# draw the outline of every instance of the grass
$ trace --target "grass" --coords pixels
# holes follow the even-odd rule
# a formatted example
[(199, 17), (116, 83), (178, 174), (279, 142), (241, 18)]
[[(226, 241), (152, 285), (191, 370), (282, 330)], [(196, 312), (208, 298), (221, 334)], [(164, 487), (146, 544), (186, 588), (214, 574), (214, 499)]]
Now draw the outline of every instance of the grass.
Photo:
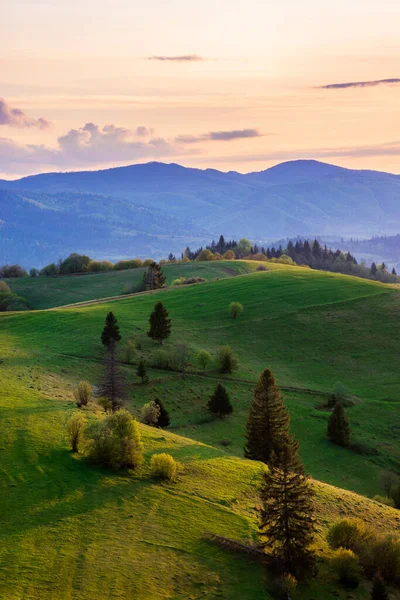
[[(347, 514), (362, 517), (380, 530), (389, 532), (400, 531), (400, 513), (356, 494), (378, 494), (376, 479), (381, 466), (399, 465), (399, 437), (397, 358), (399, 292), (392, 287), (343, 276), (272, 264), (269, 271), (88, 306), (27, 313), (4, 314), (0, 318), (0, 376), (2, 384), (0, 400), (0, 480), (1, 490), (0, 597), (9, 600), (84, 600), (117, 598), (154, 599), (269, 599), (260, 565), (205, 542), (204, 530), (236, 539), (253, 539), (256, 531), (255, 505), (262, 466), (242, 459), (243, 427), (256, 378), (262, 367), (271, 367), (281, 385), (315, 389), (315, 393), (284, 391), (307, 468), (316, 479), (318, 526), (317, 550), (322, 557), (328, 552), (323, 538), (327, 526), (337, 517)], [(125, 341), (130, 337), (141, 341), (143, 357), (149, 362), (156, 346), (145, 334), (150, 310), (160, 295), (173, 320), (173, 334), (166, 348), (183, 339), (191, 346), (191, 372), (183, 379), (178, 374), (150, 369), (150, 384), (138, 385), (134, 367), (123, 367), (130, 382), (130, 407), (134, 411), (155, 395), (162, 398), (171, 415), (171, 431), (158, 431), (141, 425), (146, 454), (145, 466), (136, 475), (114, 473), (90, 467), (82, 457), (75, 457), (69, 452), (64, 425), (74, 409), (71, 387), (82, 377), (95, 383), (102, 351), (99, 337), (107, 310), (115, 311)], [(325, 438), (327, 413), (314, 408), (338, 380), (349, 386), (358, 403), (347, 411), (356, 437), (377, 449), (377, 456), (363, 456), (329, 444)], [(231, 343), (242, 362), (235, 381), (225, 381), (235, 409), (231, 418), (211, 421), (204, 406), (218, 379), (213, 364), (205, 376), (196, 373), (195, 354), (202, 347), (215, 354), (219, 344)], [(322, 563), (320, 576), (309, 588), (299, 589), (300, 600), (339, 598), (368, 600), (369, 584), (364, 582), (355, 592), (341, 589)], [(168, 484), (156, 483), (149, 475), (149, 458), (154, 451), (171, 453), (180, 463), (178, 481)], [(245, 311), (237, 321), (228, 317), (229, 302), (241, 301)]]
[[(144, 268), (115, 271), (97, 274), (78, 275), (51, 277), (8, 279), (7, 282), (13, 292), (27, 299), (33, 309), (43, 309), (75, 303), (117, 296), (129, 293), (135, 293), (142, 290)], [(252, 261), (216, 261), (214, 262), (200, 262), (169, 264), (163, 266), (163, 271), (166, 276), (168, 286), (175, 278), (196, 276), (212, 280), (243, 274), (254, 271), (259, 263)]]

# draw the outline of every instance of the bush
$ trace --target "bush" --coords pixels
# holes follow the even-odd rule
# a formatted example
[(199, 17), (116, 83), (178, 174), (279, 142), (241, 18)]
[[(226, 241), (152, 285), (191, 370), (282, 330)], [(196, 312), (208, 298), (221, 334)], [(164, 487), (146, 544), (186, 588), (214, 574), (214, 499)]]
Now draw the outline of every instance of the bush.
[(151, 471), (153, 476), (159, 478), (167, 480), (171, 480), (176, 476), (177, 468), (177, 464), (173, 457), (169, 454), (165, 453), (151, 455)]
[(0, 281), (0, 293), (3, 294), (11, 294), (11, 290), (5, 281)]
[(338, 521), (331, 526), (328, 531), (327, 540), (331, 548), (335, 549), (342, 548), (358, 552), (361, 545), (369, 541), (371, 537), (371, 532), (366, 527), (362, 521), (357, 519), (344, 518)]
[(273, 595), (277, 598), (282, 600), (286, 600), (294, 594), (297, 588), (297, 581), (295, 577), (289, 574), (286, 574), (273, 580), (270, 585), (270, 589)]
[(130, 259), (128, 260), (121, 260), (114, 264), (114, 270), (117, 270), (115, 271), (123, 270), (139, 268), (143, 266), (147, 266), (141, 259)]
[(11, 293), (6, 291), (2, 292), (0, 290), (0, 311), (16, 311), (27, 310), (29, 309), (29, 305), (28, 301), (24, 298), (14, 293)]
[(142, 264), (143, 267), (148, 267), (154, 264), (154, 259), (150, 258), (149, 259), (145, 259)]
[(85, 422), (81, 413), (75, 413), (69, 420), (67, 425), (67, 429), (70, 442), (72, 450), (75, 453), (79, 451), (79, 447), (82, 441), (85, 427)]
[(122, 358), (123, 362), (128, 364), (132, 364), (136, 361), (138, 356), (135, 343), (131, 340), (127, 342), (123, 351)]
[(197, 360), (201, 367), (204, 372), (211, 361), (212, 359), (210, 353), (205, 350), (200, 350), (198, 354), (197, 355)]
[(349, 587), (354, 588), (359, 585), (361, 570), (358, 558), (355, 553), (351, 550), (343, 548), (338, 548), (333, 554), (331, 558), (331, 566), (338, 576), (341, 583)]
[(101, 397), (97, 399), (97, 401), (98, 405), (103, 409), (105, 413), (111, 413), (112, 411), (113, 405), (112, 407), (112, 402), (109, 398), (105, 397)]
[(258, 265), (256, 269), (256, 271), (268, 271), (268, 268), (264, 265)]
[(150, 401), (150, 402), (142, 406), (139, 413), (139, 418), (142, 423), (151, 426), (157, 426), (160, 415), (160, 407), (154, 401)]
[(0, 277), (3, 278), (19, 278), (28, 276), (28, 274), (20, 265), (16, 264), (12, 265), (7, 265), (7, 264), (0, 267)]
[(231, 346), (224, 346), (219, 349), (218, 356), (218, 364), (220, 373), (231, 373), (239, 368), (239, 363), (237, 359), (234, 355)]
[(207, 279), (201, 277), (195, 276), (194, 276), (187, 278), (184, 282), (183, 281), (184, 285), (188, 285), (192, 284), (203, 283), (207, 281)]
[(152, 364), (154, 368), (163, 369), (168, 369), (170, 362), (170, 358), (166, 350), (159, 348), (155, 352), (154, 351)]
[(171, 285), (173, 286), (177, 286), (182, 285), (186, 282), (186, 278), (185, 277), (181, 277), (174, 280), (173, 281)]
[(223, 258), (226, 260), (234, 260), (235, 258), (235, 254), (232, 250), (228, 250), (223, 254)]
[(114, 266), (111, 262), (106, 260), (100, 261), (96, 261), (92, 260), (88, 265), (88, 271), (93, 273), (106, 272), (111, 271), (114, 267)]
[(232, 318), (235, 319), (243, 312), (243, 305), (238, 302), (232, 302), (229, 306), (229, 313)]
[(210, 250), (206, 249), (202, 250), (198, 256), (197, 255), (196, 261), (211, 261), (214, 259), (214, 255)]
[(59, 267), (59, 274), (70, 274), (87, 272), (89, 263), (91, 262), (91, 258), (85, 255), (81, 255), (77, 253), (72, 253), (63, 261), (61, 263)]
[(391, 507), (395, 508), (395, 503), (393, 499), (388, 497), (379, 495), (375, 495), (373, 498), (373, 500), (381, 504)]
[(76, 404), (79, 408), (83, 406), (87, 406), (91, 398), (92, 392), (92, 388), (87, 381), (83, 380), (84, 381), (80, 381), (77, 387), (74, 391), (74, 395), (76, 402)]
[(392, 537), (377, 538), (365, 548), (361, 556), (361, 559), (367, 573), (371, 576), (379, 572), (385, 580), (394, 582), (400, 579), (400, 539)]
[(91, 461), (102, 466), (112, 468), (135, 468), (143, 461), (141, 438), (137, 422), (127, 410), (120, 410), (99, 420), (92, 422), (87, 428), (87, 433), (86, 437), (89, 443), (88, 456)]

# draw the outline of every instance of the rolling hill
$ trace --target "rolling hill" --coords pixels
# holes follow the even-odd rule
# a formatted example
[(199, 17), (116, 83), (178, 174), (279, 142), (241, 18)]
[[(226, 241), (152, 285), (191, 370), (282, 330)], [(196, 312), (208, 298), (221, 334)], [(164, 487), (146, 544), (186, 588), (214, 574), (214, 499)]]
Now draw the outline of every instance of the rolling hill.
[[(318, 534), (316, 543), (321, 559), (329, 554), (323, 537), (328, 525), (340, 515), (360, 516), (384, 533), (400, 531), (399, 512), (357, 494), (378, 494), (377, 476), (381, 467), (400, 465), (397, 360), (399, 289), (379, 283), (272, 263), (269, 270), (182, 288), (176, 288), (83, 306), (0, 315), (1, 438), (0, 504), (2, 515), (0, 558), (0, 596), (12, 600), (85, 600), (113, 598), (142, 600), (168, 598), (270, 600), (260, 565), (206, 542), (204, 531), (244, 540), (255, 539), (257, 490), (262, 465), (241, 459), (244, 423), (257, 374), (267, 365), (275, 372), (292, 415), (292, 428), (300, 442), (302, 458), (315, 481)], [(102, 351), (99, 337), (107, 310), (116, 312), (125, 344), (130, 337), (140, 342), (140, 352), (149, 364), (157, 346), (146, 335), (148, 316), (160, 294), (172, 317), (173, 334), (164, 347), (169, 352), (178, 340), (186, 340), (192, 353), (187, 375), (149, 368), (150, 383), (139, 385), (134, 364), (123, 366), (130, 385), (129, 408), (135, 412), (147, 400), (160, 396), (171, 415), (170, 432), (141, 426), (146, 456), (144, 467), (136, 474), (106, 472), (69, 453), (64, 424), (74, 409), (72, 388), (82, 377), (95, 383), (100, 368)], [(203, 347), (215, 355), (218, 346), (230, 343), (240, 359), (240, 370), (232, 377), (224, 377), (235, 411), (227, 420), (209, 419), (204, 405), (220, 377), (213, 364), (204, 376), (198, 372), (194, 354)], [(317, 407), (338, 379), (349, 387), (356, 404), (347, 410), (355, 438), (374, 452), (361, 454), (329, 444), (325, 435), (328, 414)], [(339, 587), (322, 562), (319, 577), (298, 593), (299, 600), (349, 598), (349, 591)], [(159, 484), (148, 475), (150, 454), (164, 451), (171, 453), (180, 463), (178, 480), (170, 484)], [(232, 299), (243, 303), (245, 312), (235, 321), (229, 318), (227, 308)], [(362, 600), (369, 598), (369, 584), (364, 582), (352, 597)], [(96, 276), (82, 277), (89, 289)]]
[[(2, 515), (0, 558), (0, 596), (12, 600), (84, 600), (116, 598), (142, 600), (168, 598), (270, 600), (260, 565), (210, 544), (203, 536), (205, 531), (243, 540), (255, 539), (257, 490), (262, 465), (241, 459), (244, 423), (257, 373), (267, 365), (275, 372), (292, 415), (292, 428), (300, 442), (302, 458), (315, 481), (318, 534), (316, 545), (321, 559), (329, 554), (323, 535), (333, 519), (346, 514), (361, 517), (382, 532), (400, 532), (399, 512), (357, 494), (378, 494), (377, 476), (381, 467), (400, 466), (397, 361), (399, 289), (346, 276), (272, 264), (269, 270), (215, 281), (83, 306), (0, 315), (1, 438), (0, 503)], [(104, 471), (69, 453), (64, 424), (74, 409), (72, 388), (81, 378), (96, 382), (102, 353), (99, 337), (107, 310), (115, 311), (125, 343), (131, 336), (141, 344), (140, 354), (149, 362), (157, 346), (146, 335), (148, 315), (160, 294), (173, 320), (173, 335), (164, 347), (169, 351), (177, 340), (185, 340), (192, 351), (187, 375), (149, 368), (150, 383), (139, 385), (134, 366), (123, 366), (130, 383), (129, 408), (135, 412), (143, 403), (159, 395), (172, 416), (170, 432), (141, 426), (146, 456), (144, 467), (136, 475)], [(195, 353), (203, 347), (215, 355), (218, 346), (230, 343), (240, 359), (240, 371), (225, 380), (235, 410), (232, 416), (221, 421), (208, 418), (205, 404), (219, 377), (213, 364), (204, 376), (197, 371)], [(328, 413), (317, 408), (338, 379), (349, 387), (356, 404), (347, 410), (355, 438), (375, 452), (360, 454), (329, 444), (325, 435)], [(369, 598), (369, 583), (363, 583), (354, 593), (339, 587), (322, 561), (319, 578), (298, 592), (298, 599)], [(178, 481), (162, 485), (149, 477), (149, 455), (164, 451), (171, 453), (180, 463)], [(245, 312), (235, 321), (229, 318), (227, 308), (232, 299), (243, 303)], [(97, 275), (81, 278), (89, 289)]]
[[(292, 161), (260, 172), (243, 175), (235, 172), (224, 173), (213, 169), (200, 170), (173, 164), (151, 163), (91, 172), (53, 173), (26, 177), (16, 181), (0, 181), (0, 234), (0, 253), (7, 256), (14, 255), (13, 262), (32, 254), (41, 260), (54, 261), (54, 253), (62, 248), (64, 254), (70, 250), (95, 253), (95, 258), (138, 255), (143, 257), (151, 251), (156, 258), (170, 251), (179, 252), (188, 244), (204, 243), (222, 232), (227, 236), (245, 236), (251, 239), (266, 241), (288, 236), (304, 235), (370, 237), (375, 234), (398, 233), (400, 226), (400, 176), (379, 172), (350, 170), (314, 161)], [(62, 246), (63, 235), (68, 243)], [(16, 207), (9, 211), (13, 201)], [(48, 234), (50, 247), (46, 247)]]

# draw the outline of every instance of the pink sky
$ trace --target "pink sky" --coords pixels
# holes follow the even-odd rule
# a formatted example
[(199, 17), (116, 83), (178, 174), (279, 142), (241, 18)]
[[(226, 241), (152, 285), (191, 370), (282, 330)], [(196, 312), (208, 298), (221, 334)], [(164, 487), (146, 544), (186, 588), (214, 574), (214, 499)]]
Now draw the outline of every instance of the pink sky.
[[(313, 158), (353, 168), (372, 168), (400, 173), (400, 82), (370, 84), (389, 79), (400, 79), (400, 2), (396, 0), (365, 0), (361, 2), (313, 0), (205, 0), (197, 4), (181, 0), (136, 2), (131, 0), (71, 0), (67, 3), (56, 0), (3, 0), (1, 9), (0, 104), (0, 176), (9, 178), (42, 171), (89, 169), (157, 160), (204, 168), (243, 171), (260, 170), (282, 161), (299, 158)], [(323, 88), (329, 84), (369, 82), (367, 86)]]

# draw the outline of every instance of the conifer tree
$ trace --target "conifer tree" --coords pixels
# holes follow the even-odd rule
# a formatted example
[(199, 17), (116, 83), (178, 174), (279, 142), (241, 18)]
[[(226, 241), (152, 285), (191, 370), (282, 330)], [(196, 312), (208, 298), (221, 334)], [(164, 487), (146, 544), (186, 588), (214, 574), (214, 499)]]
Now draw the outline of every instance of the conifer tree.
[(159, 427), (164, 428), (169, 426), (170, 422), (170, 417), (168, 412), (159, 398), (154, 399), (155, 404), (159, 407), (159, 415), (157, 423), (157, 427)]
[(392, 270), (392, 275), (397, 275), (396, 269), (393, 267)]
[(117, 320), (113, 312), (109, 312), (106, 317), (105, 324), (103, 331), (101, 335), (101, 340), (104, 346), (108, 348), (112, 345), (121, 340), (121, 336), (119, 331), (119, 327), (117, 324)]
[(220, 384), (218, 384), (207, 405), (208, 409), (214, 414), (221, 418), (232, 413), (233, 409), (227, 392), (225, 387)]
[(119, 367), (117, 360), (116, 345), (113, 343), (105, 354), (103, 371), (101, 375), (98, 387), (98, 395), (102, 398), (106, 398), (111, 402), (112, 412), (115, 412), (122, 407), (127, 396), (126, 385), (124, 376)]
[(146, 367), (144, 362), (143, 359), (141, 359), (138, 364), (136, 372), (136, 375), (141, 378), (141, 382), (144, 383), (148, 381), (148, 379)]
[(308, 479), (298, 468), (300, 460), (296, 452), (289, 445), (284, 445), (281, 449), (279, 456), (279, 461), (263, 474), (263, 480), (261, 492), (261, 503), (259, 533), (262, 547), (272, 560), (273, 566), (282, 574), (290, 574), (297, 578), (313, 574), (315, 567), (315, 557), (309, 547), (313, 539), (314, 526), (313, 511), (313, 493), (309, 485)]
[(371, 275), (375, 275), (377, 272), (377, 267), (375, 262), (372, 262), (370, 270), (371, 274)]
[(385, 583), (382, 577), (379, 572), (375, 576), (373, 582), (371, 593), (371, 600), (389, 600), (389, 596), (386, 587)]
[(147, 272), (145, 272), (143, 278), (143, 282), (145, 290), (150, 290), (159, 289), (165, 287), (165, 283), (166, 279), (162, 271), (160, 264), (153, 262), (149, 266)]
[(345, 413), (343, 406), (340, 402), (337, 402), (332, 412), (328, 423), (327, 434), (329, 439), (333, 442), (339, 445), (344, 446), (348, 446), (350, 441), (350, 436), (351, 432), (346, 414)]
[(169, 337), (171, 330), (171, 320), (169, 317), (167, 310), (161, 301), (158, 301), (155, 305), (154, 309), (150, 316), (149, 320), (150, 324), (150, 329), (148, 333), (148, 336), (162, 344), (163, 340)]
[[(253, 401), (250, 407), (245, 433), (246, 442), (244, 450), (245, 457), (254, 460), (258, 460), (270, 465), (278, 458), (281, 448), (286, 445), (293, 450), (293, 456), (297, 456), (298, 444), (289, 432), (290, 422), (289, 412), (285, 406), (274, 377), (270, 370), (265, 369), (259, 378), (255, 388)], [(301, 462), (298, 469), (302, 469)]]

